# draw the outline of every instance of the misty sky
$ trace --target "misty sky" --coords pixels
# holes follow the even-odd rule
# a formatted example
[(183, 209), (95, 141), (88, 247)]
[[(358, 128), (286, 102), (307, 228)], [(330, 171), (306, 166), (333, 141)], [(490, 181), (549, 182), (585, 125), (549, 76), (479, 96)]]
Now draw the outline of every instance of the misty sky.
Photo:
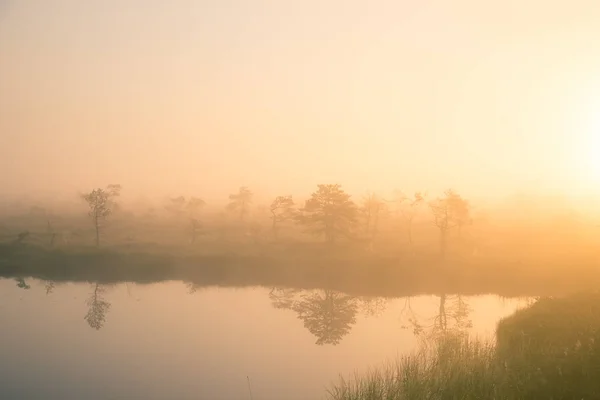
[(313, 0), (295, 1), (240, 0), (191, 1), (131, 0), (0, 0), (0, 184), (7, 193), (61, 192), (70, 193), (113, 182), (122, 184), (129, 193), (194, 194), (208, 198), (224, 196), (243, 184), (272, 194), (308, 194), (317, 183), (341, 183), (350, 191), (401, 189), (438, 191), (450, 186), (469, 195), (507, 194), (524, 189), (595, 191), (600, 181), (600, 135), (600, 5), (595, 1), (504, 0), (402, 1)]

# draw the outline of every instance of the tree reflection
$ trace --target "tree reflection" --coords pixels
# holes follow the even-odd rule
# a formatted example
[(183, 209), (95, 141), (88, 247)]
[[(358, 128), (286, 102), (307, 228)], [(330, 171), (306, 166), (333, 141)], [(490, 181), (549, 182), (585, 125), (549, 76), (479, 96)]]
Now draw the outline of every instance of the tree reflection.
[(368, 297), (364, 296), (357, 299), (358, 304), (360, 309), (365, 316), (370, 317), (377, 317), (381, 315), (387, 308), (388, 304), (388, 299), (381, 297)]
[(91, 327), (97, 330), (101, 329), (104, 325), (106, 319), (106, 315), (112, 305), (103, 299), (103, 294), (105, 293), (105, 289), (101, 284), (96, 283), (92, 285), (93, 290), (86, 302), (88, 310), (84, 318)]
[(53, 281), (44, 281), (45, 291), (46, 291), (46, 295), (52, 294), (55, 288), (55, 282)]
[(450, 335), (459, 336), (467, 335), (467, 329), (472, 328), (472, 322), (469, 317), (471, 308), (466, 300), (460, 295), (451, 295), (443, 294), (439, 296), (439, 302), (437, 312), (433, 317), (427, 318), (422, 318), (417, 315), (412, 308), (409, 297), (406, 299), (404, 307), (401, 312), (401, 318), (407, 318), (408, 324), (403, 326), (403, 328), (412, 327), (414, 335), (423, 336), (429, 339), (436, 339)]
[[(317, 337), (316, 344), (321, 345), (329, 344), (336, 345), (340, 343), (341, 339), (351, 331), (352, 325), (356, 323), (356, 316), (362, 303), (357, 298), (332, 290), (321, 290), (307, 291), (295, 289), (279, 288), (273, 288), (268, 295), (274, 308), (281, 309), (290, 309), (297, 313), (298, 318), (302, 320), (305, 326), (313, 335)], [(364, 303), (369, 303), (365, 298)]]
[(298, 299), (297, 297), (302, 291), (298, 289), (282, 288), (273, 287), (269, 293), (269, 298), (274, 308), (279, 309), (293, 309), (294, 306)]
[(17, 285), (16, 286), (20, 288), (25, 290), (29, 290), (31, 287), (25, 280), (24, 278), (20, 277), (14, 279), (17, 283)]
[(352, 325), (356, 322), (356, 316), (358, 307), (354, 298), (344, 294), (330, 290), (325, 290), (304, 295), (301, 300), (294, 304), (293, 310), (297, 312), (298, 316), (304, 323), (304, 325), (311, 333), (317, 337), (316, 345), (330, 344), (335, 345), (341, 341), (342, 337), (349, 333)]

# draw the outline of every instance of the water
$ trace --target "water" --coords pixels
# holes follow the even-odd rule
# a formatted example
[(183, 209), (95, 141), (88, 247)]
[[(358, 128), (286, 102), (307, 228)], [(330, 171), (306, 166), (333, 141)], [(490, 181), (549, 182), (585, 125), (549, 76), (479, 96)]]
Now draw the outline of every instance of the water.
[[(293, 291), (270, 288), (194, 288), (181, 282), (168, 282), (150, 285), (122, 284), (107, 286), (88, 284), (57, 284), (53, 287), (46, 282), (29, 280), (21, 281), (0, 279), (0, 399), (251, 399), (257, 400), (280, 399), (320, 399), (325, 396), (326, 388), (340, 376), (362, 371), (414, 349), (418, 342), (414, 329), (420, 327), (422, 337), (440, 328), (440, 296), (421, 296), (410, 299), (352, 298), (341, 293), (321, 291)], [(481, 337), (493, 335), (496, 322), (525, 304), (525, 300), (507, 299), (488, 295), (467, 297), (447, 296), (443, 308), (448, 316), (446, 329), (463, 329)]]

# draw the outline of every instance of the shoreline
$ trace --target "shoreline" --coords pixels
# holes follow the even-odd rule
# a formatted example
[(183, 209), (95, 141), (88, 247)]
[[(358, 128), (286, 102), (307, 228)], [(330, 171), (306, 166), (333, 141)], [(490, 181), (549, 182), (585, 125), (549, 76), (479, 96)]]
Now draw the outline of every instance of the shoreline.
[(444, 264), (423, 259), (410, 259), (359, 252), (347, 255), (336, 253), (282, 255), (277, 253), (252, 255), (232, 254), (199, 254), (177, 255), (168, 253), (128, 252), (105, 248), (64, 248), (50, 249), (33, 245), (4, 245), (0, 246), (0, 278), (30, 278), (62, 282), (91, 282), (106, 283), (133, 282), (142, 284), (176, 280), (192, 283), (197, 286), (249, 287), (254, 286), (334, 290), (357, 296), (403, 297), (424, 294), (494, 294), (506, 297), (535, 296), (557, 296), (600, 288), (600, 269), (581, 265), (558, 267), (527, 267), (521, 264), (493, 263), (485, 264), (472, 261), (449, 260)]

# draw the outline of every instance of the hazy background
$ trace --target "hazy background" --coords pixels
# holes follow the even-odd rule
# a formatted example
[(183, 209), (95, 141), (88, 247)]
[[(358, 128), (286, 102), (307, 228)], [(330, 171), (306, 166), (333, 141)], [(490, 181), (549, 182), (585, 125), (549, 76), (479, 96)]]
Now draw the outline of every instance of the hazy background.
[(440, 191), (451, 186), (468, 197), (492, 197), (519, 192), (565, 194), (589, 198), (600, 191), (600, 5), (595, 1), (490, 1), (468, 0), (438, 1), (302, 1), (222, 0), (214, 1), (110, 0), (82, 1), (0, 0), (0, 186), (4, 195), (73, 195), (78, 191), (113, 183), (123, 184), (125, 196), (195, 194), (208, 200), (223, 199), (243, 184), (268, 195), (310, 193), (317, 183), (340, 183), (350, 192), (391, 189)]

